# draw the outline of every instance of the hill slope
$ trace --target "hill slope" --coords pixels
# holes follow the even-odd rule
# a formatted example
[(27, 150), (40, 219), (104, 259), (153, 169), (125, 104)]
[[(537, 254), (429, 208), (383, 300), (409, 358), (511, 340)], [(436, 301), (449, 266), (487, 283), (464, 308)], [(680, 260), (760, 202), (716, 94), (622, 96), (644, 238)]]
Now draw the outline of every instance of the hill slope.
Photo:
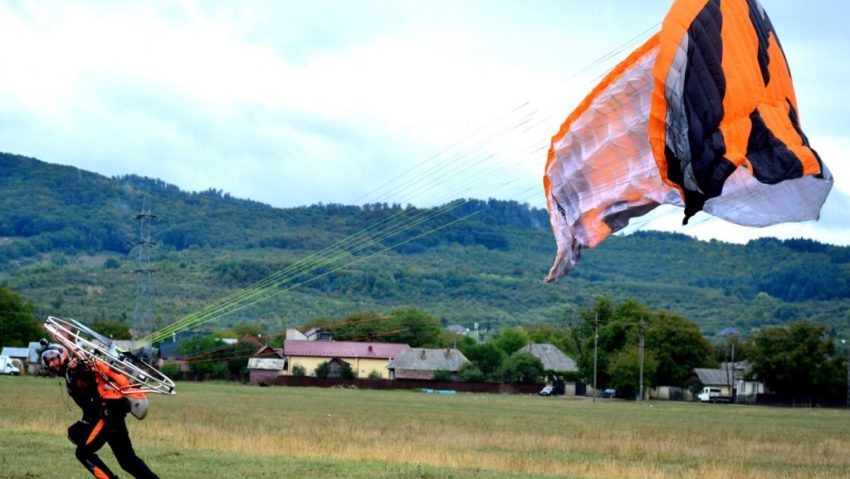
[(216, 190), (190, 193), (161, 181), (133, 176), (113, 178), (14, 155), (0, 154), (0, 282), (35, 302), (41, 312), (87, 319), (112, 317), (125, 320), (133, 314), (136, 266), (133, 247), (139, 236), (134, 217), (147, 195), (159, 220), (154, 234), (159, 246), (153, 251), (155, 311), (159, 327), (308, 258), (331, 245), (348, 248), (349, 254), (336, 254), (313, 269), (290, 277), (281, 274), (263, 294), (270, 296), (220, 320), (219, 325), (245, 320), (265, 322), (271, 328), (300, 324), (319, 316), (338, 316), (363, 309), (381, 312), (400, 305), (415, 305), (439, 316), (447, 323), (493, 327), (505, 324), (572, 321), (576, 310), (601, 294), (617, 299), (636, 298), (652, 307), (672, 310), (698, 322), (708, 335), (730, 326), (744, 330), (801, 319), (817, 320), (847, 333), (850, 316), (850, 249), (804, 240), (761, 239), (744, 245), (698, 241), (683, 235), (654, 232), (612, 237), (596, 250), (587, 251), (577, 269), (553, 286), (542, 281), (556, 250), (545, 211), (506, 201), (465, 200), (429, 210), (381, 204), (359, 206), (319, 205), (281, 209), (233, 197)]

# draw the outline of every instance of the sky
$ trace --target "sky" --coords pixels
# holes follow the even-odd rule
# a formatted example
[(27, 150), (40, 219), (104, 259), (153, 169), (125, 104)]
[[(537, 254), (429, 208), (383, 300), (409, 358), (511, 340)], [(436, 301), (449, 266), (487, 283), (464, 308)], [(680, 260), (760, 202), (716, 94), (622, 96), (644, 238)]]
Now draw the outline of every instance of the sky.
[[(189, 191), (214, 189), (280, 207), (325, 203), (383, 202), (432, 206), (460, 197), (512, 199), (543, 208), (542, 177), (548, 143), (562, 121), (606, 72), (657, 29), (670, 3), (666, 1), (504, 1), (494, 0), (364, 1), (81, 1), (3, 1), (0, 5), (0, 150), (111, 176), (134, 174), (160, 179)], [(846, 29), (850, 2), (762, 1), (779, 35), (794, 78), (803, 129), (836, 179), (819, 221), (760, 228), (742, 228), (700, 214), (683, 228), (681, 211), (660, 208), (629, 228), (674, 230), (701, 238), (739, 242), (760, 236), (807, 237), (834, 244), (850, 244), (850, 122), (846, 117), (850, 102), (850, 34)]]

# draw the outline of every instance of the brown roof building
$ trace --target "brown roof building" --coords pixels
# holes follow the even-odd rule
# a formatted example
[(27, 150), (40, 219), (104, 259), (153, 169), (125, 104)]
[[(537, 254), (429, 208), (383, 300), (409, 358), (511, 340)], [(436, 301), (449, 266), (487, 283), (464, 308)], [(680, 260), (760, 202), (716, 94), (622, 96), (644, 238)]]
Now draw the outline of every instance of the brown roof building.
[(417, 379), (432, 380), (436, 371), (447, 371), (456, 375), (460, 368), (469, 361), (461, 352), (455, 349), (440, 349), (410, 348), (400, 356), (389, 363), (387, 367), (390, 372), (390, 379)]

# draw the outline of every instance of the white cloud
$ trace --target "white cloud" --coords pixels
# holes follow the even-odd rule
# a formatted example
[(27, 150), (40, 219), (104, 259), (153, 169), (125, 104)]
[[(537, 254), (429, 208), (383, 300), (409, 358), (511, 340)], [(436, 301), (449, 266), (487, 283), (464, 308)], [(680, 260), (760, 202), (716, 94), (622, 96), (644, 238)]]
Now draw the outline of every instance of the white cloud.
[[(189, 190), (215, 188), (279, 206), (354, 201), (381, 184), (394, 185), (368, 199), (433, 204), (459, 196), (508, 197), (543, 206), (540, 185), (547, 142), (565, 116), (593, 86), (594, 81), (637, 44), (632, 43), (599, 62), (601, 57), (659, 22), (669, 2), (543, 2), (530, 5), (475, 1), (430, 3), (341, 1), (325, 2), (241, 2), (237, 5), (206, 2), (26, 2), (0, 5), (0, 142), (3, 150), (110, 175), (132, 173), (159, 178)], [(837, 179), (820, 223), (775, 229), (843, 241), (850, 175), (844, 156), (850, 147), (845, 111), (850, 101), (845, 83), (847, 63), (836, 61), (834, 52), (850, 48), (839, 14), (792, 4), (766, 5), (789, 53), (806, 133)], [(708, 237), (714, 235), (731, 240), (754, 234), (706, 222), (685, 231)], [(680, 230), (678, 214), (675, 219), (652, 222), (650, 226)], [(406, 176), (397, 176), (434, 155), (438, 156)]]

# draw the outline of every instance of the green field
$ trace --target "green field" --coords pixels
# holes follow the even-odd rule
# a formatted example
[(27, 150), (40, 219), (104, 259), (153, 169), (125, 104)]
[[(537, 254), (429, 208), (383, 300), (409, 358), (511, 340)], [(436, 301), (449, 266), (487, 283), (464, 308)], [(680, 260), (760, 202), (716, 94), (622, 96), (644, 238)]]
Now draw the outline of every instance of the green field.
[[(847, 410), (792, 409), (657, 402), (642, 404), (627, 402), (529, 396), (478, 394), (433, 395), (417, 392), (275, 387), (264, 388), (218, 383), (179, 383), (176, 397), (152, 397), (150, 415), (142, 422), (127, 418), (137, 451), (162, 478), (426, 478), (615, 477), (638, 478), (673, 477), (705, 478), (850, 477), (850, 414)], [(60, 379), (0, 377), (0, 478), (85, 478), (85, 471), (74, 458), (72, 445), (65, 438), (65, 428), (78, 418), (78, 410), (65, 393)], [(108, 446), (100, 456), (121, 475)]]

